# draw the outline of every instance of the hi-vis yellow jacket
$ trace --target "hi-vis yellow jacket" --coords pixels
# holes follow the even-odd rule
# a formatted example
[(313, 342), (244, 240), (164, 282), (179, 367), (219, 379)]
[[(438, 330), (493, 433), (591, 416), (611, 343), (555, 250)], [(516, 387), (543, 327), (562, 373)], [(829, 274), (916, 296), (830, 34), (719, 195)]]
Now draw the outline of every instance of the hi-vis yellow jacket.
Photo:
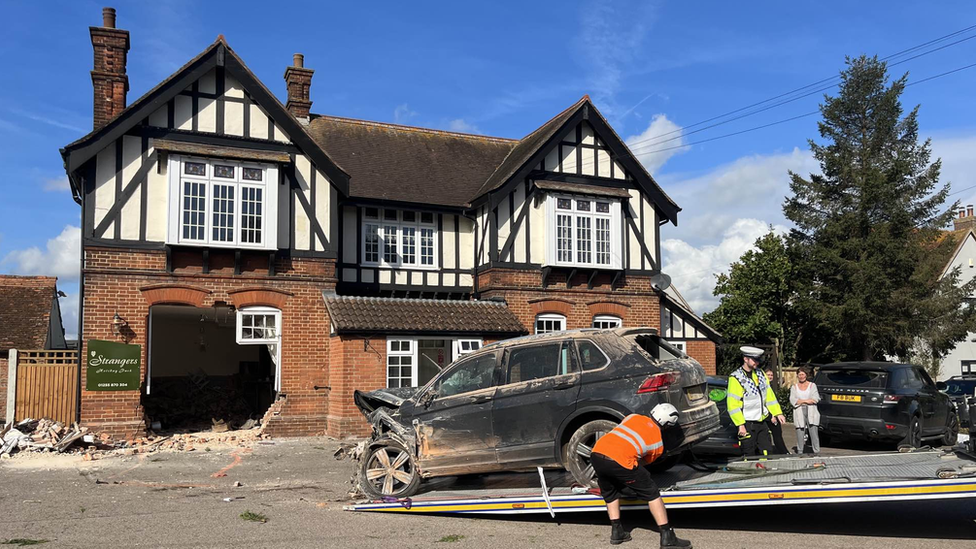
[(764, 374), (758, 370), (748, 373), (741, 367), (730, 375), (728, 382), (727, 395), (727, 409), (733, 423), (737, 427), (742, 425), (747, 421), (763, 421), (771, 414), (775, 416), (782, 415), (782, 409)]

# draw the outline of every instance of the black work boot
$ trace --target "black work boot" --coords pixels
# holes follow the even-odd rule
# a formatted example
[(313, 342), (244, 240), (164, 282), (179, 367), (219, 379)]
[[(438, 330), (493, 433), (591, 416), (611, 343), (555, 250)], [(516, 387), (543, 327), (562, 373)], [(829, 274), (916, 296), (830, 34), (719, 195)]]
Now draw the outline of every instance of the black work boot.
[(690, 541), (682, 539), (677, 537), (673, 529), (668, 525), (660, 526), (661, 534), (661, 543), (660, 545), (662, 549), (692, 549), (692, 545)]
[(631, 540), (632, 538), (630, 534), (624, 528), (620, 520), (611, 520), (612, 531), (610, 543), (613, 545), (618, 545)]

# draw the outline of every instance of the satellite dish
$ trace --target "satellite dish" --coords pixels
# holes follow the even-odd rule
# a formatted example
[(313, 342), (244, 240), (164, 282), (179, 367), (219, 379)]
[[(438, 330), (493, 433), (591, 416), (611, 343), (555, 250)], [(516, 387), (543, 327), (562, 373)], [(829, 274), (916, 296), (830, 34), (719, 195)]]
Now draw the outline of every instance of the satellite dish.
[(671, 284), (671, 277), (663, 272), (659, 272), (651, 277), (650, 281), (654, 289), (661, 292), (665, 291)]

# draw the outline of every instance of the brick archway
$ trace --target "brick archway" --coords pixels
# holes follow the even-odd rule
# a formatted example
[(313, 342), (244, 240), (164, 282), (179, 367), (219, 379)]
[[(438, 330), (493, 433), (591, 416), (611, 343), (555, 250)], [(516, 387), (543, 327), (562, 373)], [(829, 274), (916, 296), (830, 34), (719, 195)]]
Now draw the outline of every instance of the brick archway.
[(212, 293), (210, 290), (188, 285), (176, 284), (165, 284), (161, 285), (147, 286), (139, 289), (150, 306), (164, 304), (175, 304), (188, 305), (196, 307), (202, 307), (205, 299)]
[(600, 315), (608, 315), (617, 317), (626, 322), (627, 313), (629, 312), (630, 306), (624, 303), (608, 301), (601, 301), (599, 302), (592, 302), (587, 304), (591, 318)]
[(556, 298), (549, 298), (528, 301), (533, 317), (541, 314), (550, 313), (554, 313), (569, 317), (575, 303), (568, 300)]
[(268, 287), (251, 287), (230, 291), (228, 293), (234, 306), (239, 309), (251, 306), (267, 306), (276, 308), (280, 310), (284, 309), (286, 302), (294, 294), (281, 290)]

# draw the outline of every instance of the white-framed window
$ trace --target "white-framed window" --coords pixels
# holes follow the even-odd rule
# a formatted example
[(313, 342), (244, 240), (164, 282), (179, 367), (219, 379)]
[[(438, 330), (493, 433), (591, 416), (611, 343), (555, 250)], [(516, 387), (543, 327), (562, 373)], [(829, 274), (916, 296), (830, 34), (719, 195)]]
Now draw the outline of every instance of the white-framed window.
[(962, 360), (961, 363), (961, 374), (969, 374), (976, 373), (976, 367), (973, 366), (976, 365), (976, 361), (970, 360)]
[(170, 186), (168, 243), (175, 244), (238, 248), (273, 249), (277, 248), (277, 169), (275, 165), (171, 155), (167, 166)]
[(459, 357), (477, 350), (483, 346), (483, 341), (480, 339), (459, 339), (455, 340), (454, 351), (455, 360)]
[(362, 224), (363, 254), (361, 260), (363, 264), (385, 267), (411, 267), (432, 269), (437, 267), (437, 255), (436, 220), (433, 213), (370, 207), (362, 207)]
[(537, 315), (535, 325), (535, 334), (541, 334), (562, 331), (566, 330), (566, 317), (562, 315), (553, 313), (542, 314)]
[(551, 195), (547, 198), (550, 226), (552, 235), (547, 245), (547, 259), (549, 264), (614, 269), (621, 268), (621, 204), (618, 200), (566, 195)]
[(686, 347), (686, 343), (682, 341), (667, 341), (667, 343), (676, 349), (681, 351), (682, 352), (687, 354)]
[(593, 317), (592, 326), (593, 328), (602, 329), (610, 329), (622, 327), (622, 319), (619, 317), (611, 315), (597, 315)]
[(410, 339), (389, 339), (387, 343), (387, 387), (391, 388), (408, 387), (413, 387), (417, 385), (417, 374), (416, 361), (417, 341)]
[(256, 306), (239, 309), (236, 316), (236, 342), (240, 345), (267, 345), (270, 355), (275, 366), (274, 389), (279, 391), (281, 387), (281, 311), (273, 307)]

